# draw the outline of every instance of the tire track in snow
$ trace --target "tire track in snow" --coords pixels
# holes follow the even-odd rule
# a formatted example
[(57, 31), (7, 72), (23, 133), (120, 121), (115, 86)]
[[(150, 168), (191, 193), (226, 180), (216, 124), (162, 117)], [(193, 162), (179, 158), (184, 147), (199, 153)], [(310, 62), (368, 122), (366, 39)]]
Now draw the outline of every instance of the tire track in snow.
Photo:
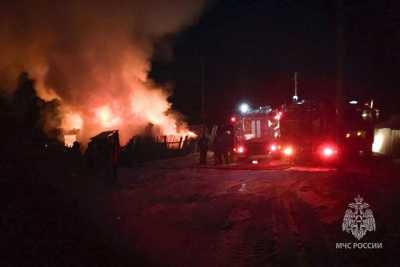
[(217, 256), (218, 260), (218, 266), (275, 266), (270, 264), (276, 261), (277, 251), (274, 237), (273, 239), (271, 212), (272, 214), (271, 198), (258, 197), (254, 197), (240, 200), (240, 205), (233, 208), (227, 220), (227, 227), (221, 233), (220, 240), (217, 246), (218, 248)]

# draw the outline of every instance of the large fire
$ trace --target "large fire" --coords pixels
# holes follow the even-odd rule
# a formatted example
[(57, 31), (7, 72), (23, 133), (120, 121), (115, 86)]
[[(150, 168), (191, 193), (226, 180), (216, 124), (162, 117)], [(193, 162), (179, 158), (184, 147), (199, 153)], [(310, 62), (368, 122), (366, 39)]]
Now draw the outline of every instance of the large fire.
[(27, 71), (36, 81), (36, 86), (40, 97), (46, 100), (57, 98), (61, 103), (63, 116), (61, 128), (64, 132), (67, 146), (76, 140), (86, 143), (91, 137), (103, 131), (118, 129), (122, 145), (134, 135), (140, 134), (152, 127), (155, 135), (172, 135), (183, 136), (191, 134), (179, 116), (171, 112), (171, 105), (168, 101), (169, 93), (162, 85), (154, 84), (149, 75), (156, 44), (168, 41), (169, 37), (195, 22), (206, 5), (207, 0), (178, 0), (174, 1), (154, 0), (104, 1), (75, 0), (67, 1), (58, 1), (56, 5), (51, 1), (45, 1), (38, 6), (37, 0), (13, 0), (0, 8), (0, 34), (0, 88), (16, 88), (11, 82), (23, 71)]
[[(132, 115), (125, 118), (116, 111), (105, 105), (94, 109), (88, 113), (93, 113), (93, 116), (86, 116), (84, 117), (78, 113), (65, 113), (62, 125), (64, 133), (64, 141), (66, 146), (71, 147), (75, 141), (87, 141), (87, 136), (83, 133), (94, 133), (112, 129), (121, 129), (121, 142), (125, 143), (133, 136), (129, 135), (131, 131), (125, 127), (130, 125), (130, 120), (135, 120), (138, 116), (132, 108)], [(158, 133), (166, 136), (185, 137), (185, 136), (194, 137), (197, 135), (187, 129), (186, 125), (181, 122), (182, 126), (178, 127), (178, 122), (176, 118), (172, 116), (169, 116), (163, 112), (158, 113), (154, 111), (158, 108), (153, 108), (153, 112), (145, 111), (141, 112), (139, 118), (142, 120), (146, 120), (155, 126), (160, 130)], [(140, 133), (140, 131), (132, 133)], [(87, 123), (85, 125), (85, 119)]]
[(103, 106), (101, 107), (96, 109), (95, 114), (98, 121), (102, 127), (107, 128), (114, 127), (118, 126), (121, 122), (121, 118), (117, 115), (107, 106)]
[[(186, 124), (174, 113), (170, 111), (171, 105), (167, 100), (167, 95), (161, 88), (146, 88), (130, 89), (125, 93), (128, 97), (120, 96), (111, 99), (104, 96), (104, 98), (98, 97), (94, 99), (93, 103), (88, 101), (83, 105), (78, 105), (74, 107), (67, 107), (63, 108), (63, 118), (61, 126), (64, 132), (64, 141), (66, 146), (72, 146), (75, 141), (80, 141), (87, 142), (90, 137), (102, 131), (116, 129), (120, 130), (121, 143), (124, 144), (134, 135), (143, 133), (150, 124), (154, 126), (154, 135), (160, 135), (180, 137), (195, 137), (194, 133), (188, 130)], [(105, 92), (99, 91), (99, 97), (102, 93), (106, 96)]]

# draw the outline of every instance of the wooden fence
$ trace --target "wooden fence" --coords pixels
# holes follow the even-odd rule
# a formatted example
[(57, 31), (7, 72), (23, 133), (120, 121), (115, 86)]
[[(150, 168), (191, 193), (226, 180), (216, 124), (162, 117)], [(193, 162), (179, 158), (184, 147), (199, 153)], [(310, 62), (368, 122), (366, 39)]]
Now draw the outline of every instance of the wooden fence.
[(121, 163), (124, 165), (132, 165), (139, 164), (143, 162), (153, 160), (186, 155), (186, 154), (194, 152), (196, 148), (196, 139), (191, 138), (187, 136), (186, 137), (178, 136), (134, 136), (127, 145), (122, 148), (121, 155)]

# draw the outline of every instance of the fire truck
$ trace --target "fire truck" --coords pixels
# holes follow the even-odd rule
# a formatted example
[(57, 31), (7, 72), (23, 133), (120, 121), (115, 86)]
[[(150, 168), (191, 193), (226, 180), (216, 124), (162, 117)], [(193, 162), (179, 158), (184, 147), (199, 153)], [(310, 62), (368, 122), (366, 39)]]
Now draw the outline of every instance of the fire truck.
[(340, 150), (338, 145), (337, 132), (338, 128), (336, 110), (334, 106), (328, 103), (307, 101), (301, 100), (282, 106), (280, 110), (282, 115), (280, 119), (279, 136), (272, 153), (280, 155), (284, 159), (291, 162), (302, 160), (320, 159), (326, 161), (336, 161)]
[(334, 164), (340, 163), (345, 158), (352, 155), (356, 156), (371, 153), (374, 125), (379, 117), (379, 110), (373, 108), (373, 103), (362, 104), (356, 101), (351, 101), (345, 104), (341, 118), (337, 114), (336, 107), (331, 101), (309, 101), (296, 99), (291, 103), (285, 104), (274, 110), (269, 106), (261, 107), (257, 109), (246, 108), (239, 115), (233, 116), (231, 120), (235, 130), (235, 153), (239, 159), (247, 159), (259, 155), (267, 156), (271, 158), (280, 158), (290, 163), (301, 161)]
[(379, 117), (379, 110), (373, 108), (372, 103), (361, 104), (356, 101), (350, 101), (343, 106), (343, 111), (340, 118), (337, 112), (336, 107), (331, 101), (320, 101), (316, 102), (303, 100), (295, 101), (288, 105), (283, 105), (280, 111), (282, 115), (279, 122), (279, 131), (277, 143), (270, 146), (270, 153), (277, 154), (291, 162), (299, 161), (312, 162), (318, 161), (320, 163), (339, 164), (349, 157), (363, 155), (371, 153), (372, 149), (374, 126)]
[(253, 109), (243, 103), (240, 108), (240, 112), (231, 117), (231, 123), (234, 129), (235, 141), (235, 146), (234, 151), (238, 159), (248, 159), (257, 156), (268, 156), (268, 148), (274, 139), (278, 137), (277, 132), (279, 128), (279, 121), (276, 116), (280, 116), (269, 106), (263, 106)]

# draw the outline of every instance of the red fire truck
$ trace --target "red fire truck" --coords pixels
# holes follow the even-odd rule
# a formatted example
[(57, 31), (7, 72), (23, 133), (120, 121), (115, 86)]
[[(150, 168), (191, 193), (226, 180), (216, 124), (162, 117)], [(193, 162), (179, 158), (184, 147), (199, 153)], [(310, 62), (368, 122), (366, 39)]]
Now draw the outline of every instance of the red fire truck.
[(303, 159), (308, 161), (315, 158), (327, 161), (336, 161), (340, 150), (337, 137), (337, 123), (335, 107), (326, 103), (306, 101), (302, 101), (294, 102), (288, 105), (283, 105), (281, 109), (282, 115), (280, 120), (279, 137), (277, 148), (274, 153), (279, 154), (285, 159), (292, 161)]
[(351, 101), (344, 105), (342, 116), (339, 118), (336, 111), (336, 106), (328, 101), (323, 101), (315, 102), (302, 100), (281, 107), (282, 115), (279, 122), (279, 137), (276, 144), (271, 145), (270, 151), (275, 150), (273, 153), (278, 154), (290, 161), (304, 161), (317, 160), (324, 163), (339, 163), (351, 156), (357, 156), (361, 154), (369, 154), (372, 148), (374, 125), (379, 116), (379, 110), (375, 109), (369, 104), (360, 104), (356, 101)]
[(235, 146), (234, 151), (238, 159), (247, 159), (256, 156), (267, 156), (269, 151), (268, 149), (273, 140), (278, 137), (279, 124), (279, 120), (277, 120), (277, 113), (269, 106), (263, 106), (255, 109), (247, 108), (242, 108), (240, 113), (231, 117), (231, 123), (233, 127), (235, 135)]
[(375, 109), (369, 104), (360, 104), (355, 101), (351, 101), (344, 106), (342, 118), (338, 118), (335, 105), (328, 101), (315, 101), (296, 100), (289, 104), (283, 105), (279, 108), (274, 110), (268, 106), (253, 110), (249, 108), (244, 112), (231, 118), (231, 122), (234, 126), (236, 141), (235, 152), (238, 158), (248, 158), (258, 155), (267, 155), (271, 157), (283, 158), (289, 162), (300, 161), (312, 162), (316, 160), (321, 163), (338, 163), (349, 155), (365, 154), (371, 152), (373, 137), (374, 124), (379, 116), (379, 110)]

